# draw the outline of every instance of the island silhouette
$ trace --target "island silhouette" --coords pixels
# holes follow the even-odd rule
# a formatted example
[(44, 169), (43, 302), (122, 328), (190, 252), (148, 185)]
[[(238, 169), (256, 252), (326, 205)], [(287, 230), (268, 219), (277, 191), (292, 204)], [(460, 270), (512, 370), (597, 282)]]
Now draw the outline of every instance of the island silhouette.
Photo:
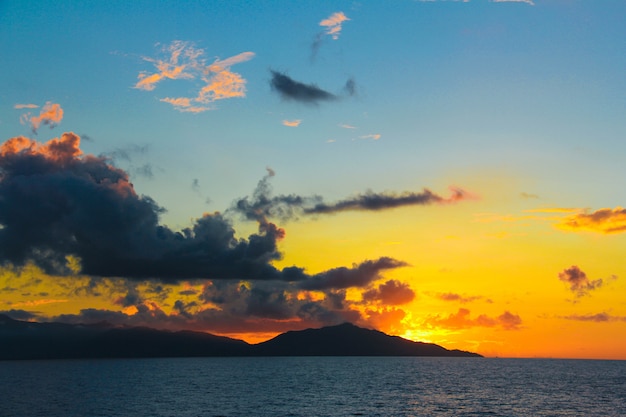
[(348, 323), (320, 328), (286, 332), (262, 343), (250, 344), (244, 341), (195, 331), (169, 331), (143, 327), (116, 327), (107, 323), (91, 324), (40, 323), (15, 320), (5, 315), (0, 315), (0, 360), (56, 359), (108, 358), (204, 357), (251, 356), (427, 356), (450, 357), (482, 357), (478, 354), (459, 350), (449, 350), (436, 344), (412, 341), (396, 336), (391, 336), (379, 331), (367, 329)]

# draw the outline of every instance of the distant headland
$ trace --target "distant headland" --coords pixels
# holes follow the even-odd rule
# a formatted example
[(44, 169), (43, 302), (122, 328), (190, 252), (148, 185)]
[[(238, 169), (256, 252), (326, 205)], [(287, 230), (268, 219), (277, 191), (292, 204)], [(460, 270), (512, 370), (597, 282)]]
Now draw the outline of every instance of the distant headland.
[(410, 341), (397, 336), (390, 336), (380, 331), (365, 329), (348, 323), (316, 329), (286, 332), (260, 344), (250, 344), (240, 340), (200, 332), (186, 331), (173, 332), (142, 327), (115, 327), (108, 324), (80, 325), (57, 323), (37, 323), (14, 320), (4, 315), (0, 315), (0, 360), (56, 359), (104, 358), (200, 357), (255, 356), (426, 356), (449, 357), (482, 357), (478, 354), (459, 350), (449, 350), (436, 344)]

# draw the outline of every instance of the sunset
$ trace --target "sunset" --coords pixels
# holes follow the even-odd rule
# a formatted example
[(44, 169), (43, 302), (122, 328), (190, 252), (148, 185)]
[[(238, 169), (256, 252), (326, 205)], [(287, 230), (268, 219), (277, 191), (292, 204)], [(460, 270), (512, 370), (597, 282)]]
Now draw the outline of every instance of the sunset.
[(5, 58), (0, 83), (3, 110), (0, 117), (0, 314), (22, 321), (141, 326), (171, 331), (191, 330), (259, 343), (285, 332), (348, 323), (408, 339), (500, 358), (626, 359), (626, 195), (624, 191), (626, 140), (626, 3), (622, 1), (528, 0), (421, 1), (379, 2), (37, 2), (0, 2), (0, 52)]

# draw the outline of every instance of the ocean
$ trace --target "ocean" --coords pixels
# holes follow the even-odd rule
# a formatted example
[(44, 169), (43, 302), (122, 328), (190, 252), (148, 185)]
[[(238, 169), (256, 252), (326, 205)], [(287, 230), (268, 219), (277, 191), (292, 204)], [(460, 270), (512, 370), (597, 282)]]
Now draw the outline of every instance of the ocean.
[(195, 358), (27, 361), (0, 361), (0, 417), (60, 416), (64, 417), (129, 416), (135, 417), (264, 416), (603, 416), (626, 416), (626, 361), (472, 358), (375, 357), (251, 357), (247, 358)]

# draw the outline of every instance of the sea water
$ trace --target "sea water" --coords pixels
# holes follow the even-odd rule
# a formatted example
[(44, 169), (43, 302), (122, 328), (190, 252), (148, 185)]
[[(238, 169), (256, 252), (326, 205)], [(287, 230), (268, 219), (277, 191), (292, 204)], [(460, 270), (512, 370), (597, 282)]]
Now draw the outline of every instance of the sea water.
[(28, 361), (0, 362), (0, 417), (60, 416), (65, 417), (170, 416), (175, 417), (194, 416), (626, 416), (626, 361), (469, 358), (357, 357), (273, 357), (269, 358), (200, 358)]

